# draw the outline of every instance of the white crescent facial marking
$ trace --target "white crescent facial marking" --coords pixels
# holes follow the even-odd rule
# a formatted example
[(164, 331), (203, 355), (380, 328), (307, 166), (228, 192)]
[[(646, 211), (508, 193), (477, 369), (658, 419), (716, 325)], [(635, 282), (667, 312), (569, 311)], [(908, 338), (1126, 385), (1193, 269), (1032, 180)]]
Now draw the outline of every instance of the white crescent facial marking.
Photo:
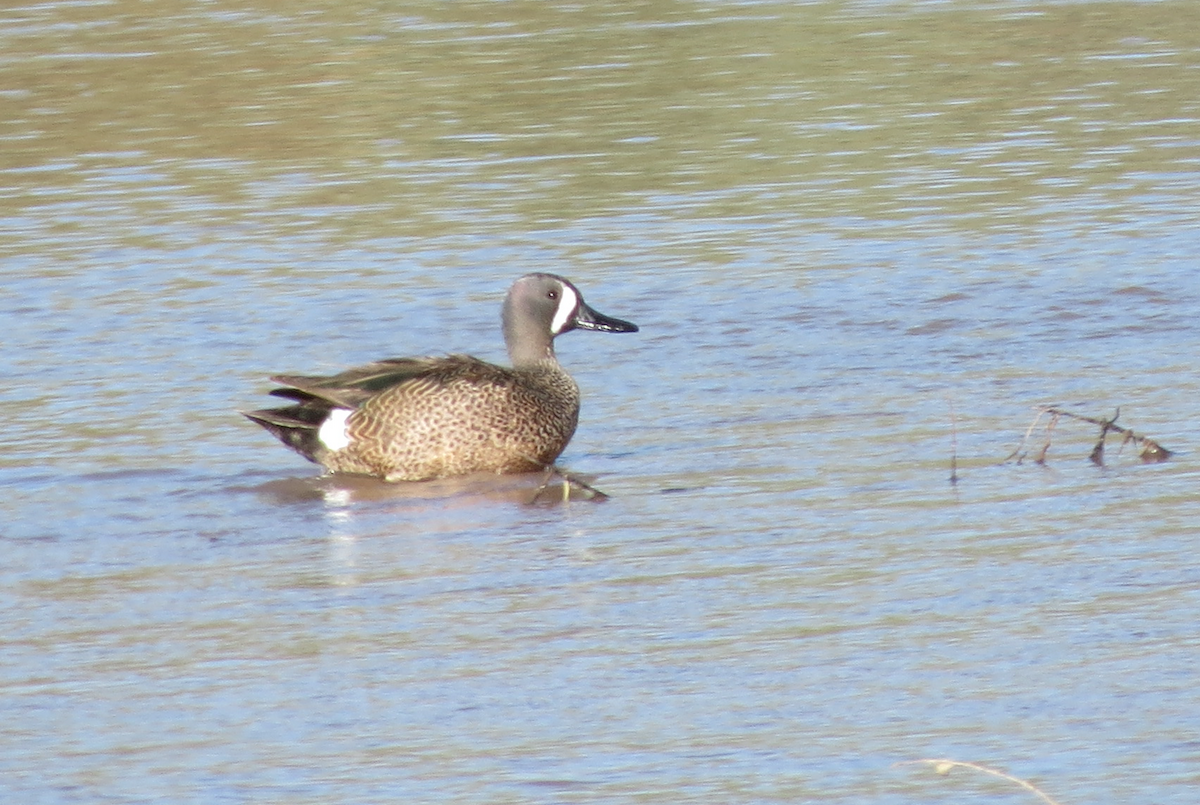
[(331, 411), (318, 430), (318, 438), (325, 447), (335, 452), (348, 446), (351, 440), (348, 432), (347, 423), (352, 411), (348, 409), (335, 408)]
[(578, 296), (573, 289), (563, 284), (559, 304), (551, 324), (551, 334), (558, 335), (566, 325), (578, 306)]

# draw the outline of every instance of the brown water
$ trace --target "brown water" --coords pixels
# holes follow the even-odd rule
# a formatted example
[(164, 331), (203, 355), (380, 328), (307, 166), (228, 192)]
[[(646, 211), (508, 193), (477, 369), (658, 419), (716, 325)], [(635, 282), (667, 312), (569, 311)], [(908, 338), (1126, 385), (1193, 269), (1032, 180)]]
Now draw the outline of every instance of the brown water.
[[(1190, 2), (704, 3), (136, 3), (119, 1), (23, 5), (0, 11), (0, 236), (2, 577), (0, 792), (10, 802), (1029, 802), (1029, 792), (967, 772), (945, 777), (894, 762), (943, 756), (985, 763), (1033, 780), (1063, 803), (1194, 803), (1200, 779), (1196, 458), (1200, 140), (1200, 7)], [(535, 269), (571, 276), (597, 308), (643, 326), (638, 336), (566, 335), (558, 350), (586, 395), (580, 430), (562, 460), (613, 497), (606, 504), (524, 505), (538, 481), (391, 488), (329, 481), (234, 412), (263, 404), (269, 372), (323, 372), (390, 355), (464, 351), (499, 361), (498, 304), (512, 278)], [(1060, 420), (1047, 465), (1003, 463), (1044, 403), (1109, 417), (1178, 451), (1168, 463), (1146, 466), (1111, 442), (1104, 469), (1088, 464), (1095, 428)]]

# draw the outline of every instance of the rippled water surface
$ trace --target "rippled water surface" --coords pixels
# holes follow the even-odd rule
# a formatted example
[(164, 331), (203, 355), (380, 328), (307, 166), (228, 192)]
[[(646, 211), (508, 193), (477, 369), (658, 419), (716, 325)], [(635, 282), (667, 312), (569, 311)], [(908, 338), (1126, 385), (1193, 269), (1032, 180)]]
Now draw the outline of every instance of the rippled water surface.
[[(1062, 803), (1194, 803), (1200, 784), (1197, 402), (1200, 133), (1200, 7), (1190, 2), (534, 3), (130, 2), (16, 4), (0, 12), (0, 267), (1, 376), (0, 791), (5, 802), (644, 802), (1034, 802), (1030, 792), (980, 773), (893, 764), (938, 756), (981, 763), (1030, 780)], [(321, 373), (392, 355), (463, 352), (503, 361), (497, 311), (510, 281), (533, 269), (569, 275), (597, 309), (641, 324), (638, 335), (567, 334), (557, 349), (586, 396), (580, 429), (561, 462), (611, 495), (609, 502), (528, 505), (538, 478), (397, 486), (325, 478), (235, 412), (262, 405), (271, 372)], [(1102, 468), (1088, 462), (1099, 428), (1068, 418), (1031, 428), (1023, 462), (1007, 461), (1044, 404), (1129, 427), (1175, 451), (1169, 462), (1145, 465), (1112, 435)]]

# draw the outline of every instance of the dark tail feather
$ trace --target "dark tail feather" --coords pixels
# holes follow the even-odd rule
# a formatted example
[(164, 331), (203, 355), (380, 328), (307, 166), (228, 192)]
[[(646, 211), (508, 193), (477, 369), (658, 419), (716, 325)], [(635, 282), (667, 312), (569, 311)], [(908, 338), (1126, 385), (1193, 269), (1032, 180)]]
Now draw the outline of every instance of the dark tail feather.
[(330, 410), (328, 402), (324, 401), (320, 398), (310, 393), (296, 388), (288, 387), (274, 388), (268, 393), (273, 396), (289, 399), (302, 403), (311, 403), (319, 410), (326, 414)]
[(287, 446), (314, 463), (320, 463), (318, 453), (324, 449), (319, 439), (318, 433), (321, 425), (330, 412), (330, 408), (307, 403), (281, 408), (242, 412), (244, 416), (262, 426)]

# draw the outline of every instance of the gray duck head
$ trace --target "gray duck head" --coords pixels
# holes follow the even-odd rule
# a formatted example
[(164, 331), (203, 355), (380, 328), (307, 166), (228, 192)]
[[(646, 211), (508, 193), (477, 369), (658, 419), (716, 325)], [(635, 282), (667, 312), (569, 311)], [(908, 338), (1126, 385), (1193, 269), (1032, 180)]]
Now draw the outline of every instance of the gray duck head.
[(554, 358), (553, 340), (556, 336), (574, 329), (594, 330), (608, 332), (637, 332), (638, 328), (635, 324), (601, 314), (586, 304), (577, 288), (565, 278), (545, 273), (532, 273), (519, 278), (509, 290), (502, 311), (503, 332), (510, 358), (514, 367)]

